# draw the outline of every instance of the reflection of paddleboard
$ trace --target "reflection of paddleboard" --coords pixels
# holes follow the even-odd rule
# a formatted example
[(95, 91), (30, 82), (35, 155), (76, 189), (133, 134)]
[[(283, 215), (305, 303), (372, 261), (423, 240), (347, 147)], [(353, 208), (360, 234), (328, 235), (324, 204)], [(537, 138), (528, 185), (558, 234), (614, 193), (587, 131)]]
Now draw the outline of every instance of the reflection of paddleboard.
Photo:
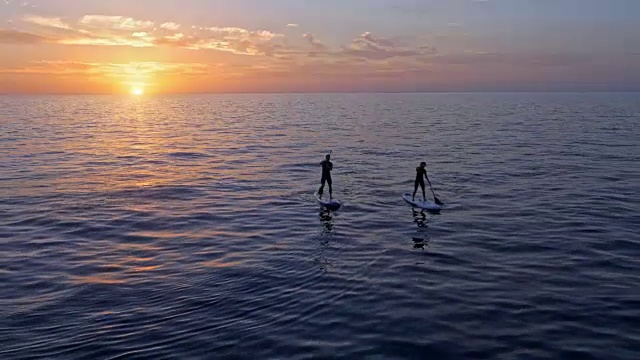
[(441, 210), (442, 207), (433, 202), (429, 201), (412, 200), (412, 194), (410, 193), (406, 193), (401, 197), (411, 206), (427, 210), (436, 211)]
[(340, 208), (341, 204), (339, 201), (335, 200), (329, 201), (325, 201), (321, 199), (320, 195), (316, 192), (314, 195), (318, 203), (324, 207), (325, 207), (330, 210), (337, 210)]

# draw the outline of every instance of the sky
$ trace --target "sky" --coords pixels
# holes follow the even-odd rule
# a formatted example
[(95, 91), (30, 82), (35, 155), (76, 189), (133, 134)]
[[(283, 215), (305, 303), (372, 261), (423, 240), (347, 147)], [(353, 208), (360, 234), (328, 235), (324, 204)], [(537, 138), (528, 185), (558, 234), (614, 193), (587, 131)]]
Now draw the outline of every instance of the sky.
[(138, 93), (269, 92), (376, 92), (428, 91), (639, 91), (640, 84), (640, 0), (227, 0), (0, 0), (0, 93)]

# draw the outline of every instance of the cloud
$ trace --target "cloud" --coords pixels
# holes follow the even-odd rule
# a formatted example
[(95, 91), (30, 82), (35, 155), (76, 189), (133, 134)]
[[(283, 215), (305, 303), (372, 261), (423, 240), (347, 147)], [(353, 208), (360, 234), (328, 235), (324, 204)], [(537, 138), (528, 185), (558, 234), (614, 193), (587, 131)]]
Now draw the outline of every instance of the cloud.
[[(67, 45), (121, 46), (142, 47), (154, 47), (153, 40), (156, 39), (144, 30), (152, 30), (149, 26), (152, 22), (138, 20), (117, 16), (102, 16), (92, 15), (83, 17), (75, 24), (68, 22), (56, 17), (46, 17), (31, 15), (22, 18), (27, 23), (45, 29), (47, 37), (46, 42)], [(141, 36), (141, 34), (147, 34), (147, 36)]]
[(204, 28), (200, 28), (201, 32), (196, 34), (189, 35), (181, 34), (176, 34), (160, 38), (154, 42), (159, 45), (167, 45), (181, 47), (193, 50), (203, 50), (205, 49), (222, 51), (240, 55), (274, 55), (280, 45), (273, 43), (273, 40), (283, 37), (283, 34), (279, 34), (264, 30), (251, 31), (246, 29), (234, 27), (208, 27)]
[(26, 32), (15, 30), (10, 30), (0, 29), (0, 43), (7, 44), (27, 44), (42, 43), (51, 40), (47, 37), (43, 36)]
[(53, 28), (58, 29), (63, 29), (67, 30), (71, 29), (70, 25), (64, 22), (58, 17), (43, 17), (35, 15), (27, 15), (22, 19), (26, 22), (40, 26)]
[(160, 28), (173, 31), (178, 31), (181, 26), (182, 25), (171, 22), (166, 22), (162, 24), (161, 24)]
[(66, 45), (75, 45), (98, 46), (122, 46), (137, 47), (141, 48), (146, 47), (152, 47), (156, 46), (154, 37), (144, 36), (140, 36), (147, 33), (134, 33), (127, 36), (119, 36), (115, 35), (100, 37), (87, 36), (85, 37), (76, 37), (64, 38), (56, 40), (56, 43)]
[(300, 24), (290, 23), (285, 26), (291, 28), (296, 28), (300, 26), (298, 25)]
[(154, 44), (157, 46), (163, 46), (182, 47), (187, 48), (193, 44), (193, 43), (198, 41), (197, 39), (191, 36), (188, 36), (182, 33), (174, 33), (176, 34), (167, 35), (159, 37), (154, 40)]
[(378, 38), (371, 33), (369, 32), (365, 32), (357, 39), (353, 41), (356, 42), (365, 42), (368, 44), (372, 44), (378, 47), (393, 47), (394, 43), (391, 41), (386, 39), (382, 39)]
[[(33, 41), (38, 40), (66, 45), (109, 46), (151, 47), (164, 46), (179, 47), (192, 50), (215, 50), (244, 55), (270, 55), (277, 56), (278, 50), (282, 48), (282, 44), (277, 44), (276, 40), (285, 35), (265, 30), (252, 30), (236, 27), (195, 27), (188, 33), (178, 32), (182, 25), (172, 22), (165, 22), (156, 27), (154, 22), (121, 16), (93, 15), (85, 15), (73, 24), (56, 17), (44, 17), (31, 15), (24, 18), (26, 23), (50, 30), (46, 38), (30, 37)], [(22, 35), (23, 42), (30, 38), (26, 35)]]
[[(49, 30), (44, 34), (22, 35), (22, 42), (46, 42), (67, 45), (102, 46), (161, 47), (159, 46), (182, 48), (195, 51), (200, 50), (213, 50), (226, 52), (238, 55), (263, 56), (292, 60), (307, 57), (348, 57), (356, 61), (377, 61), (403, 57), (415, 57), (433, 53), (434, 49), (427, 46), (406, 45), (401, 43), (399, 39), (389, 39), (377, 36), (370, 32), (365, 32), (344, 46), (333, 49), (318, 40), (314, 34), (306, 33), (302, 36), (311, 49), (297, 46), (284, 40), (285, 35), (267, 30), (254, 30), (237, 27), (202, 27), (194, 26), (179, 32), (184, 27), (177, 23), (167, 22), (157, 25), (153, 21), (136, 19), (131, 17), (103, 15), (86, 15), (74, 22), (55, 17), (46, 17), (30, 15), (23, 19), (28, 24)], [(288, 24), (290, 28), (298, 24)]]
[(154, 21), (137, 20), (129, 17), (117, 16), (95, 15), (86, 15), (80, 19), (79, 23), (86, 26), (95, 28), (104, 29), (124, 30), (135, 31), (147, 30), (154, 27)]
[(308, 33), (306, 33), (302, 35), (312, 47), (314, 50), (319, 51), (323, 51), (327, 50), (327, 46), (326, 46), (316, 39), (314, 34)]
[(382, 60), (397, 57), (406, 57), (417, 56), (434, 53), (435, 49), (425, 45), (414, 47), (403, 47), (391, 40), (378, 37), (369, 32), (365, 32), (357, 38), (352, 41), (348, 46), (342, 48), (343, 53), (350, 56), (374, 60)]
[(119, 63), (97, 64), (93, 64), (93, 69), (112, 77), (124, 77), (128, 78), (132, 76), (194, 76), (207, 74), (209, 66), (201, 63), (172, 63), (150, 62), (133, 62), (129, 63)]
[(8, 68), (0, 69), (0, 74), (46, 75), (61, 76), (93, 76), (101, 79), (108, 78), (113, 78), (122, 80), (133, 79), (142, 81), (147, 80), (153, 77), (164, 76), (199, 76), (207, 74), (209, 70), (209, 65), (198, 63), (172, 63), (150, 62), (110, 63), (78, 62), (74, 61), (37, 61), (29, 64), (29, 66), (18, 68)]
[(270, 40), (274, 38), (285, 36), (282, 34), (278, 34), (268, 31), (264, 30), (252, 31), (242, 28), (232, 27), (209, 27), (204, 29), (221, 36), (227, 39), (231, 39), (240, 40), (248, 38), (253, 38), (263, 40)]

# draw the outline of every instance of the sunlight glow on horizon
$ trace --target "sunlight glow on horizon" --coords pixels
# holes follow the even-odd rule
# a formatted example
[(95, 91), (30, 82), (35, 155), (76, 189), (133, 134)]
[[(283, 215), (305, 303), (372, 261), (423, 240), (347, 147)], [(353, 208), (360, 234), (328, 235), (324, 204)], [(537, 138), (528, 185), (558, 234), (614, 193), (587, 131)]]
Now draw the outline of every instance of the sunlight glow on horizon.
[(132, 87), (130, 92), (131, 92), (132, 95), (140, 96), (144, 94), (144, 88), (140, 86), (134, 86), (136, 87)]
[(138, 95), (163, 93), (224, 92), (327, 92), (478, 91), (578, 91), (639, 90), (640, 84), (640, 25), (632, 14), (640, 13), (640, 1), (626, 4), (596, 0), (582, 0), (586, 6), (576, 7), (574, 0), (558, 0), (550, 2), (480, 0), (413, 0), (350, 2), (309, 2), (300, 7), (292, 0), (213, 2), (183, 0), (179, 2), (148, 0), (129, 1), (112, 0), (106, 8), (103, 2), (84, 2), (61, 0), (29, 0), (30, 7), (18, 1), (0, 0), (0, 52), (10, 55), (0, 57), (0, 93), (113, 93)]

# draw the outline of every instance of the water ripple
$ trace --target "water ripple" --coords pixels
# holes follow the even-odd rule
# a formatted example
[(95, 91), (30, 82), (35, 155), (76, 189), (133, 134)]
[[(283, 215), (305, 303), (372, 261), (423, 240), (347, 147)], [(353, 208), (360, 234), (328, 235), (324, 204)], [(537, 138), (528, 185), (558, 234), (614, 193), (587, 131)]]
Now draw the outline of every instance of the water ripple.
[[(1, 359), (291, 358), (478, 359), (548, 358), (637, 359), (640, 334), (637, 329), (640, 203), (637, 94), (328, 94), (294, 95), (179, 96), (138, 98), (100, 96), (0, 97), (0, 329)], [(414, 167), (427, 160), (430, 180), (446, 207), (438, 214), (409, 209), (399, 196), (413, 187)], [(335, 194), (344, 204), (337, 213), (320, 209), (312, 195), (318, 184), (318, 163), (330, 149), (333, 153)]]

